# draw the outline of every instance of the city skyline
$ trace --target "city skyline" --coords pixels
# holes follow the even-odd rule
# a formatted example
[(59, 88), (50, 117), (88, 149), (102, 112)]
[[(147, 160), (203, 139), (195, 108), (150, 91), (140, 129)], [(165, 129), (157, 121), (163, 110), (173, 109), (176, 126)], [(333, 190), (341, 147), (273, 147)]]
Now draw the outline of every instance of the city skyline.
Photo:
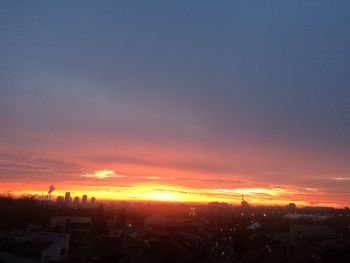
[(291, 1), (267, 5), (259, 1), (240, 1), (216, 3), (208, 1), (144, 2), (122, 2), (106, 1), (100, 3), (77, 1), (39, 2), (1, 1), (0, 6), (0, 193), (9, 191), (17, 196), (46, 193), (49, 185), (54, 184), (53, 196), (63, 195), (68, 192), (81, 198), (85, 194), (96, 197), (98, 201), (107, 200), (194, 202), (226, 202), (239, 205), (242, 195), (253, 205), (285, 205), (292, 202), (300, 206), (327, 206), (342, 207), (350, 205), (350, 48), (350, 3), (343, 1), (335, 2), (322, 0), (317, 2)]

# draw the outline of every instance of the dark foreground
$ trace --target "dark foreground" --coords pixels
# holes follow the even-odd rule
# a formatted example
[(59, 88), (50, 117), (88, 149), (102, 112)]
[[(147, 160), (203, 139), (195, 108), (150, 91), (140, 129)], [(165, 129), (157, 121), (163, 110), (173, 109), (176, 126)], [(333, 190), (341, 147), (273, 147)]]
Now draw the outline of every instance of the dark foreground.
[(25, 262), (73, 262), (134, 263), (153, 262), (176, 263), (196, 262), (200, 263), (221, 262), (350, 262), (350, 209), (316, 208), (306, 208), (298, 209), (293, 206), (281, 207), (234, 207), (221, 203), (195, 206), (174, 204), (134, 203), (95, 204), (94, 206), (65, 205), (40, 201), (31, 198), (17, 199), (2, 197), (0, 201), (0, 263)]

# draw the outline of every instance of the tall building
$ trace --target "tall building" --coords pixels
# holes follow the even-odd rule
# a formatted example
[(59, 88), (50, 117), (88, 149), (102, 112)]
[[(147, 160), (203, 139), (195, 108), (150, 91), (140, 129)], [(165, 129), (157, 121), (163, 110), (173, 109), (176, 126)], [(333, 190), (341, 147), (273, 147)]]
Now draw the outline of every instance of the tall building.
[(65, 195), (65, 200), (64, 200), (66, 205), (70, 205), (71, 203), (71, 199), (70, 192), (66, 192)]
[(75, 207), (78, 206), (79, 206), (79, 198), (77, 195), (74, 199), (73, 204)]
[(86, 206), (87, 204), (87, 195), (83, 195), (82, 198), (82, 206)]
[(90, 201), (91, 206), (94, 206), (96, 203), (96, 198), (94, 197), (92, 197)]

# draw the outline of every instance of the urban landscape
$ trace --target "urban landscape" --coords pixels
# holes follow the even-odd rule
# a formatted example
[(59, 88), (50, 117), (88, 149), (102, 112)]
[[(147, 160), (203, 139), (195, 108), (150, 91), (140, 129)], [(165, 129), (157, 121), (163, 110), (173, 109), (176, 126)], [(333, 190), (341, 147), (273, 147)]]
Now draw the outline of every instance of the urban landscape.
[(286, 206), (254, 206), (245, 201), (243, 195), (240, 206), (217, 202), (193, 205), (187, 204), (136, 202), (120, 202), (100, 203), (93, 198), (89, 199), (84, 195), (79, 203), (79, 197), (72, 199), (68, 191), (64, 198), (59, 196), (56, 202), (32, 198), (14, 199), (6, 194), (0, 197), (0, 262), (75, 262), (88, 263), (92, 262), (109, 263), (168, 262), (172, 263), (257, 262), (350, 262), (350, 208), (338, 209), (323, 207), (308, 207), (298, 208), (293, 202)]

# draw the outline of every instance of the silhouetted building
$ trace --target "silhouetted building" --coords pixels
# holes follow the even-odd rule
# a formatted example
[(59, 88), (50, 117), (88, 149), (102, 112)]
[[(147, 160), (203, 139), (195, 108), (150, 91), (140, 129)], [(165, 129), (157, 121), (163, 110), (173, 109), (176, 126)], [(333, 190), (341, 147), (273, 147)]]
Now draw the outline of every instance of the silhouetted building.
[(65, 203), (66, 205), (70, 205), (71, 203), (71, 199), (70, 192), (66, 192), (65, 195)]
[(295, 203), (290, 203), (286, 206), (288, 210), (292, 211), (296, 210), (296, 206)]
[(92, 219), (90, 218), (92, 217), (69, 216), (60, 216), (56, 217), (52, 217), (51, 219), (51, 223), (50, 224), (51, 228), (62, 231), (66, 230), (72, 232), (84, 232), (86, 233), (90, 231)]
[(96, 198), (94, 197), (92, 197), (90, 201), (91, 206), (92, 206), (96, 205)]
[(87, 195), (83, 195), (82, 198), (82, 206), (86, 206), (87, 204)]
[(74, 199), (73, 204), (75, 206), (79, 206), (79, 202), (80, 200), (78, 196), (77, 195)]

